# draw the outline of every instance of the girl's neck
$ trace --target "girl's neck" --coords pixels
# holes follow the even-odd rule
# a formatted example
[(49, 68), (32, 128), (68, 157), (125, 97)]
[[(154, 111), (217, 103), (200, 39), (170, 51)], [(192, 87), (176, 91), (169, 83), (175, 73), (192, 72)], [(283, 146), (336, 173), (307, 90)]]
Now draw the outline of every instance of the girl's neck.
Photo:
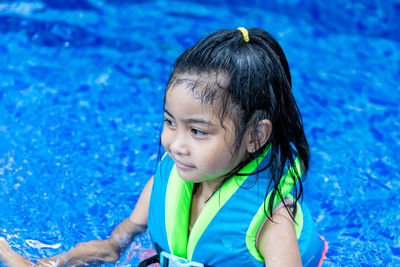
[(229, 173), (219, 178), (214, 179), (195, 184), (194, 187), (192, 195), (199, 199), (205, 199), (204, 203), (205, 201), (206, 203), (219, 188), (224, 179), (228, 177), (233, 177), (232, 172), (235, 173), (241, 169), (244, 165), (248, 163), (247, 161), (248, 159), (248, 155), (246, 154), (245, 158)]
[(213, 180), (201, 182), (202, 183), (196, 183), (195, 186), (193, 194), (197, 198), (203, 200), (205, 201), (203, 202), (207, 202), (215, 192), (216, 190), (219, 186), (223, 178), (219, 178)]

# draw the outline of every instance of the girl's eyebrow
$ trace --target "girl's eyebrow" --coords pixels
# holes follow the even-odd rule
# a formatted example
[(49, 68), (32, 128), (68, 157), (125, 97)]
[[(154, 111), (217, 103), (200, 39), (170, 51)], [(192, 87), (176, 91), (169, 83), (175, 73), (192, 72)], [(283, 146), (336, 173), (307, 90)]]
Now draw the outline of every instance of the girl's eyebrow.
[(185, 118), (184, 123), (189, 124), (202, 124), (208, 126), (208, 127), (213, 126), (214, 126), (211, 122), (203, 120), (204, 119), (188, 118), (190, 119), (186, 119)]
[[(190, 119), (185, 119), (182, 121), (186, 124), (202, 124), (210, 127), (215, 125), (209, 121), (204, 120), (199, 118), (188, 118)], [(172, 114), (167, 110), (164, 107), (164, 112), (169, 116), (173, 118), (174, 118)]]
[(166, 109), (164, 107), (164, 112), (169, 116), (173, 118), (174, 118), (170, 112)]

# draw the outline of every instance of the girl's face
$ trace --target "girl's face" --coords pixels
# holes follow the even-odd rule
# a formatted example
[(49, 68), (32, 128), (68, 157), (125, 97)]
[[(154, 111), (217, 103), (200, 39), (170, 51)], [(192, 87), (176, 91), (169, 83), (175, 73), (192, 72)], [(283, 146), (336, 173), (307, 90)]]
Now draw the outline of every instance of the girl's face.
[(212, 104), (207, 104), (201, 103), (201, 100), (195, 97), (195, 93), (188, 89), (187, 84), (183, 83), (170, 87), (166, 94), (166, 99), (164, 111), (165, 120), (161, 140), (164, 147), (169, 155), (175, 162), (179, 176), (184, 179), (191, 182), (201, 182), (214, 180), (223, 177), (242, 161), (247, 154), (245, 145), (243, 143), (237, 152), (232, 153), (235, 140), (234, 122), (227, 116), (224, 122), (224, 127), (222, 127), (219, 114), (215, 114), (215, 109)]

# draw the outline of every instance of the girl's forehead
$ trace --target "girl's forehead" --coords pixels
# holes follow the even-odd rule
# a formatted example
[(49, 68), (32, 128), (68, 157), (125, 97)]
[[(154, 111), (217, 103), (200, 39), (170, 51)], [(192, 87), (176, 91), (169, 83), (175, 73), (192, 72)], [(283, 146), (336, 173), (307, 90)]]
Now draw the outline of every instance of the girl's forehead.
[(206, 113), (215, 113), (217, 108), (214, 101), (205, 101), (204, 92), (201, 92), (200, 89), (192, 87), (192, 86), (186, 83), (180, 83), (169, 87), (166, 93), (166, 105), (177, 105), (179, 106), (185, 104), (191, 105), (194, 109), (201, 110)]
[(214, 95), (214, 100), (212, 101), (207, 100), (207, 96), (200, 90), (206, 90), (203, 88), (193, 88), (185, 83), (181, 83), (169, 87), (166, 93), (165, 108), (168, 112), (172, 112), (176, 111), (181, 114), (185, 114), (185, 116), (203, 116), (208, 118), (215, 125), (219, 125), (226, 129), (231, 128), (235, 125), (233, 117), (234, 118), (238, 115), (238, 111), (234, 104), (230, 103), (225, 103), (218, 94)]
[(222, 113), (224, 109), (222, 108), (221, 101), (216, 99), (215, 96), (208, 96), (198, 88), (193, 89), (185, 84), (180, 84), (170, 88), (166, 94), (166, 109), (177, 110), (186, 110), (185, 114), (195, 114), (207, 117), (215, 122), (221, 121)]
[(221, 100), (222, 96), (227, 94), (227, 84), (225, 75), (215, 72), (211, 72), (207, 73), (197, 74), (187, 73), (174, 75), (169, 83), (167, 88), (167, 92), (175, 88), (183, 89), (192, 97), (201, 101), (202, 104), (207, 104), (212, 106), (218, 102), (218, 100)]
[(177, 89), (182, 90), (181, 93), (184, 93), (197, 101), (205, 112), (210, 112), (221, 120), (237, 117), (241, 111), (241, 108), (232, 101), (229, 91), (229, 74), (222, 70), (220, 71), (211, 71), (199, 73), (179, 73), (173, 75), (168, 84), (166, 94), (166, 102), (171, 101), (167, 99), (171, 96), (170, 92)]

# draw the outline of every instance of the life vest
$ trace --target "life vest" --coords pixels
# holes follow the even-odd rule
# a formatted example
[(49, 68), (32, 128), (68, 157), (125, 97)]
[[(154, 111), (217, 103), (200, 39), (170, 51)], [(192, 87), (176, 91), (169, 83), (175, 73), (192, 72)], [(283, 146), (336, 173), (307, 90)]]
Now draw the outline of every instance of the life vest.
[[(185, 259), (213, 266), (264, 266), (264, 260), (256, 247), (257, 234), (261, 226), (266, 220), (265, 208), (271, 196), (271, 191), (265, 199), (265, 191), (270, 181), (264, 174), (245, 176), (236, 176), (227, 181), (208, 201), (199, 215), (189, 235), (189, 220), (193, 183), (186, 181), (179, 177), (173, 160), (166, 154), (160, 162), (155, 175), (151, 196), (148, 220), (148, 227), (152, 241), (164, 251)], [(295, 219), (295, 229), (299, 244), (303, 266), (318, 266), (324, 255), (326, 244), (317, 234), (310, 214), (306, 206), (298, 203)], [(283, 197), (289, 197), (294, 185), (293, 179), (289, 176), (294, 167), (300, 170), (300, 163), (297, 157), (294, 166), (290, 167), (286, 172), (281, 180), (280, 189)], [(242, 169), (239, 173), (251, 173), (256, 170), (258, 165), (263, 166), (267, 163), (268, 154), (266, 151), (261, 157), (252, 161)], [(275, 207), (281, 200), (276, 197), (273, 207)]]

